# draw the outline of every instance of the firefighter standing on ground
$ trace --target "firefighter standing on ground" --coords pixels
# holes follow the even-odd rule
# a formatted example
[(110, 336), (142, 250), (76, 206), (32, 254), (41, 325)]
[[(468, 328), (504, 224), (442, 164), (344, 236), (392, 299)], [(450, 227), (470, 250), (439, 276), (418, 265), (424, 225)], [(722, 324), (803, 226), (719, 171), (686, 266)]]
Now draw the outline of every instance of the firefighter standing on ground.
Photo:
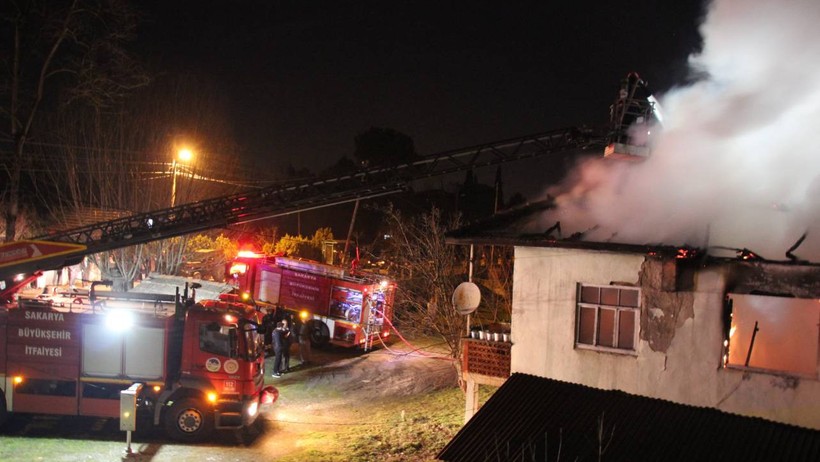
[(299, 342), (299, 353), (301, 364), (308, 364), (310, 361), (311, 351), (310, 328), (309, 323), (303, 321), (300, 326), (298, 338)]
[(280, 321), (276, 326), (272, 333), (272, 343), (275, 357), (272, 376), (277, 377), (281, 377), (281, 372), (283, 352), (285, 342), (282, 322)]
[(262, 319), (262, 332), (263, 330), (265, 349), (266, 353), (271, 352), (272, 348), (272, 335), (275, 328), (276, 321), (275, 323), (274, 313), (273, 309), (269, 308), (268, 307), (267, 312)]
[(284, 372), (290, 372), (290, 353), (291, 345), (293, 342), (293, 335), (290, 328), (289, 317), (285, 317), (282, 321), (282, 331), (283, 329), (282, 338), (283, 342), (282, 350), (283, 364), (283, 368), (279, 370), (280, 374)]

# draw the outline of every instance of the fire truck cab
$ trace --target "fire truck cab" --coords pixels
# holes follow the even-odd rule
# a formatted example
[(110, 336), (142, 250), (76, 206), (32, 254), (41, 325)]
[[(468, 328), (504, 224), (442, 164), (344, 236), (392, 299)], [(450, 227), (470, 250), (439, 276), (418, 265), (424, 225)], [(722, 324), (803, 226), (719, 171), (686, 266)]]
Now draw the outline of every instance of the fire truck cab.
[(141, 425), (162, 426), (169, 436), (181, 441), (201, 441), (215, 429), (235, 429), (252, 425), (262, 405), (273, 403), (278, 395), (276, 388), (264, 386), (264, 353), (254, 310), (246, 305), (213, 300), (196, 303), (174, 295), (106, 293), (92, 296), (106, 304), (60, 307), (44, 303), (0, 306), (0, 424), (11, 412), (120, 418), (120, 392), (137, 383), (143, 385), (137, 398), (137, 419)]

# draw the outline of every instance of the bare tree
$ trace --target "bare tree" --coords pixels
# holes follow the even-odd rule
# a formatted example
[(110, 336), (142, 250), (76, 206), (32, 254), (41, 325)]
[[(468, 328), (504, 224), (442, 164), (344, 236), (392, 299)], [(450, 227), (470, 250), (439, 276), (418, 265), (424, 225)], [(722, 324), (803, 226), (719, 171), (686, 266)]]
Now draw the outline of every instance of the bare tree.
[[(156, 85), (143, 89), (119, 106), (105, 111), (77, 108), (63, 111), (48, 120), (54, 142), (41, 152), (43, 182), (36, 183), (39, 197), (60, 197), (46, 204), (52, 226), (58, 229), (71, 228), (142, 212), (171, 207), (171, 190), (176, 192), (176, 206), (205, 198), (232, 193), (244, 184), (236, 181), (236, 148), (231, 141), (229, 126), (222, 116), (225, 112), (220, 101), (207, 85), (187, 79), (157, 79)], [(142, 245), (130, 250), (100, 254), (93, 257), (105, 277), (120, 282), (118, 287), (123, 290), (131, 286), (136, 277), (148, 273), (179, 274), (186, 258), (190, 259), (187, 244), (188, 237), (184, 236)], [(194, 159), (183, 165), (174, 165), (173, 160), (182, 146), (194, 151)]]
[(465, 266), (458, 264), (461, 259), (459, 247), (445, 244), (444, 233), (459, 226), (459, 216), (443, 217), (439, 209), (433, 208), (415, 219), (406, 217), (393, 207), (389, 207), (384, 211), (390, 235), (389, 246), (387, 253), (394, 264), (393, 272), (399, 286), (394, 314), (404, 330), (431, 333), (440, 336), (447, 345), (453, 358), (460, 357), (461, 342), (466, 326), (466, 318), (456, 312), (451, 303), (453, 293), (458, 284), (466, 280)]
[[(78, 108), (61, 112), (47, 121), (54, 141), (35, 157), (39, 160), (38, 179), (33, 183), (37, 196), (53, 198), (44, 202), (49, 227), (55, 229), (67, 229), (109, 220), (157, 208), (158, 204), (168, 198), (168, 190), (160, 179), (168, 176), (164, 164), (151, 159), (142, 148), (145, 144), (139, 131), (132, 130), (133, 121), (123, 112), (102, 113), (96, 110)], [(103, 278), (113, 280), (119, 290), (125, 290), (148, 266), (148, 252), (142, 244), (132, 248), (92, 255), (92, 259), (99, 268)]]
[(13, 147), (9, 160), (3, 163), (5, 210), (5, 241), (13, 241), (18, 234), (18, 218), (21, 207), (22, 174), (27, 158), (27, 144), (37, 137), (41, 114), (45, 108), (52, 110), (82, 101), (101, 109), (132, 90), (147, 83), (147, 77), (123, 47), (132, 37), (137, 18), (123, 0), (83, 0), (57, 1), (13, 0), (3, 2), (0, 11), (4, 52), (0, 54), (4, 61), (0, 115), (5, 119), (7, 140)]
[(513, 252), (511, 247), (485, 246), (480, 248), (479, 259), (473, 280), (482, 290), (482, 304), (474, 318), (477, 323), (509, 323), (511, 319), (512, 303)]

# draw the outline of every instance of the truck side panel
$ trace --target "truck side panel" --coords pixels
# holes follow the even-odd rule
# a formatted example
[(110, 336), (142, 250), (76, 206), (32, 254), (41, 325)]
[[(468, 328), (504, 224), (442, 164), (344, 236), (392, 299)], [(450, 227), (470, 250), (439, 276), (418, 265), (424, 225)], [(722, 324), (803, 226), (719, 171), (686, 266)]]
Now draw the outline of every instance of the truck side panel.
[(103, 316), (88, 316), (82, 326), (82, 343), (81, 386), (79, 404), (79, 414), (106, 417), (117, 417), (119, 413), (119, 392), (134, 382), (161, 381), (164, 375), (165, 347), (165, 331), (163, 326), (166, 320), (149, 317), (137, 317), (132, 325), (107, 324)]
[(115, 331), (103, 324), (83, 324), (82, 358), (82, 376), (125, 379), (129, 381), (162, 380), (163, 376), (165, 349), (165, 332), (163, 327), (135, 325), (123, 331)]
[(275, 267), (270, 267), (266, 265), (259, 265), (258, 270), (247, 276), (249, 278), (253, 277), (253, 296), (257, 301), (275, 304), (280, 303), (280, 291), (282, 275), (280, 269)]
[(109, 378), (114, 378), (118, 376), (122, 368), (123, 348), (123, 341), (119, 332), (113, 333), (103, 324), (86, 324), (82, 326), (83, 335), (82, 348), (82, 374), (86, 375)]
[(158, 380), (163, 378), (165, 369), (166, 347), (165, 343), (166, 335), (165, 329), (160, 327), (137, 326), (126, 339), (126, 350), (124, 371), (126, 376), (135, 381), (139, 379), (146, 380)]
[(280, 292), (280, 303), (289, 308), (296, 311), (301, 310), (307, 310), (315, 315), (324, 316), (328, 316), (330, 289), (330, 279), (309, 273), (299, 272), (287, 269), (282, 269), (282, 278)]
[(164, 378), (166, 339), (164, 325), (168, 319), (140, 316), (134, 317), (134, 325), (126, 326), (106, 323), (106, 316), (100, 314), (74, 313), (43, 309), (29, 310), (20, 308), (8, 312), (6, 359), (7, 376), (21, 376), (23, 381), (13, 387), (11, 411), (49, 414), (115, 417), (119, 415), (119, 391), (136, 381), (152, 381), (161, 382)]
[(77, 314), (56, 312), (51, 310), (38, 309), (34, 310), (16, 309), (8, 312), (7, 341), (7, 372), (9, 376), (22, 376), (24, 381), (14, 386), (11, 398), (14, 407), (8, 411), (72, 415), (77, 415), (77, 399), (80, 347), (80, 332)]

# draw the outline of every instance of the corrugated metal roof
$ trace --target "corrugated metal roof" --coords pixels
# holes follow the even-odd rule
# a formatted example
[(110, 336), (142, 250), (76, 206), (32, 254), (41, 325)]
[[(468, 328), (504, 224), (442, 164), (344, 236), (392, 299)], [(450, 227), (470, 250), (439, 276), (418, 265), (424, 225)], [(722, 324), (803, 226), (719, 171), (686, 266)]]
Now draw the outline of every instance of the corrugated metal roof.
[(820, 431), (731, 414), (708, 408), (702, 408), (634, 395), (615, 390), (603, 390), (515, 372), (437, 456), (440, 460), (451, 461), (631, 461), (695, 461), (718, 460), (771, 461), (820, 461)]

